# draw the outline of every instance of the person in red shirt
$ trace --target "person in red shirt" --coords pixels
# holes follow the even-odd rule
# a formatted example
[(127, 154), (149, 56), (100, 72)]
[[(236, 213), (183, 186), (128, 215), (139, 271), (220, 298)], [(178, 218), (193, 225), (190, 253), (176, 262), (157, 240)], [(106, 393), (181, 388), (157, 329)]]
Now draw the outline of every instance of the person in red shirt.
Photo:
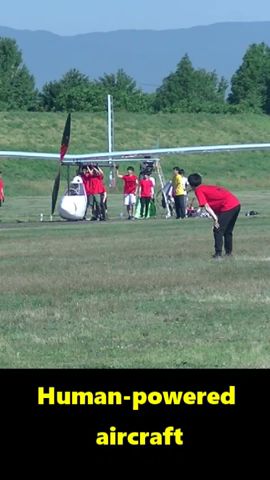
[(189, 175), (188, 180), (190, 186), (193, 190), (195, 194), (200, 207), (204, 207), (214, 222), (213, 232), (215, 244), (215, 253), (212, 257), (218, 260), (222, 258), (223, 238), (224, 237), (225, 256), (232, 256), (233, 244), (233, 230), (241, 207), (240, 202), (237, 197), (223, 187), (214, 185), (206, 185), (202, 184), (202, 179), (200, 175), (196, 173), (193, 174)]
[(94, 200), (96, 209), (96, 218), (102, 221), (106, 221), (107, 199), (107, 195), (106, 188), (104, 182), (104, 173), (102, 169), (98, 165), (93, 168), (92, 184)]
[(5, 199), (4, 190), (4, 182), (2, 177), (2, 173), (0, 170), (0, 207), (2, 206), (2, 202), (3, 204)]
[(117, 177), (123, 180), (124, 182), (124, 204), (127, 208), (128, 218), (130, 220), (134, 220), (134, 210), (136, 202), (136, 198), (138, 183), (138, 178), (134, 173), (134, 169), (131, 165), (127, 169), (127, 173), (128, 174), (124, 175), (119, 174), (118, 170), (119, 166), (116, 166)]
[(84, 218), (85, 220), (88, 208), (90, 206), (92, 210), (92, 216), (91, 220), (106, 220), (106, 210), (107, 206), (106, 203), (107, 197), (106, 188), (103, 181), (104, 177), (104, 173), (100, 167), (91, 165), (89, 166), (85, 166), (82, 168), (82, 172), (81, 176), (83, 181), (87, 197), (87, 205), (85, 214)]
[(91, 202), (92, 190), (91, 186), (92, 172), (88, 166), (83, 166), (82, 171), (81, 177), (83, 181), (84, 186), (87, 199), (86, 212), (85, 210), (84, 220), (86, 219), (87, 211), (89, 206), (91, 206)]
[(143, 178), (140, 180), (139, 185), (140, 208), (140, 217), (143, 218), (147, 218), (148, 214), (149, 206), (150, 202), (154, 195), (154, 188), (153, 183), (150, 179), (148, 173), (144, 173)]

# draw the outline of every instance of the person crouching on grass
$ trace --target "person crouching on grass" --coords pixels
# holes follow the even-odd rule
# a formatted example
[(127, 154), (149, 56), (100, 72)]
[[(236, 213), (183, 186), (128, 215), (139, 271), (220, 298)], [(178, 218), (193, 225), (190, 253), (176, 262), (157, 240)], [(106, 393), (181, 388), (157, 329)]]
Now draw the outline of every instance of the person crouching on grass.
[(126, 206), (128, 215), (128, 220), (134, 220), (134, 211), (136, 202), (136, 198), (138, 183), (138, 178), (134, 173), (134, 169), (131, 165), (127, 169), (127, 174), (125, 175), (119, 174), (118, 170), (119, 166), (116, 166), (117, 177), (123, 180), (124, 184), (124, 205)]
[(224, 242), (225, 254), (227, 257), (232, 255), (233, 245), (233, 231), (241, 206), (237, 197), (223, 187), (219, 186), (202, 184), (202, 178), (197, 172), (188, 176), (188, 181), (190, 186), (194, 192), (198, 201), (199, 207), (204, 207), (213, 220), (214, 222), (213, 230), (215, 245), (215, 253), (212, 257), (219, 260), (222, 258), (223, 238), (224, 236)]

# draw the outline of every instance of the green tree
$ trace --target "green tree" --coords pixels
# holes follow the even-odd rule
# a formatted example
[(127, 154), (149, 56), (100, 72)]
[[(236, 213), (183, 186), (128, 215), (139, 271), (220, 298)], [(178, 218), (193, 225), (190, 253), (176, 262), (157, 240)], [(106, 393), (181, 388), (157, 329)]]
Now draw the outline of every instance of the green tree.
[(147, 111), (151, 108), (151, 104), (150, 95), (146, 94), (136, 86), (136, 81), (131, 77), (125, 73), (123, 69), (119, 69), (115, 74), (106, 74), (102, 77), (99, 78), (99, 82), (103, 90), (105, 96), (109, 94), (113, 96), (114, 103), (114, 107), (117, 109), (130, 111), (135, 112), (143, 111)]
[(86, 99), (89, 86), (89, 80), (87, 76), (75, 69), (71, 69), (58, 81), (50, 82), (45, 84), (41, 93), (42, 105), (45, 110), (62, 111), (82, 111), (86, 109)]
[(27, 110), (32, 110), (37, 108), (37, 103), (38, 93), (35, 87), (34, 77), (30, 74), (27, 68), (22, 61), (22, 53), (18, 48), (15, 40), (2, 37), (0, 40), (0, 109), (3, 110), (22, 109)]
[(70, 69), (59, 81), (49, 82), (45, 84), (40, 95), (42, 107), (48, 111), (101, 111), (105, 109), (104, 93), (101, 85), (97, 81), (92, 81), (85, 75), (75, 69)]
[(70, 69), (59, 81), (49, 82), (45, 84), (40, 94), (40, 103), (43, 109), (47, 111), (105, 111), (107, 107), (107, 95), (112, 94), (115, 108), (135, 112), (146, 111), (150, 111), (152, 107), (152, 96), (145, 93), (136, 87), (136, 82), (121, 69), (115, 74), (106, 74), (98, 80), (92, 81), (85, 75), (75, 69)]
[(155, 111), (162, 111), (175, 112), (179, 111), (194, 112), (204, 111), (209, 112), (215, 112), (224, 110), (225, 106), (225, 93), (227, 86), (227, 81), (223, 78), (219, 81), (215, 72), (208, 72), (203, 69), (195, 70), (187, 54), (185, 54), (178, 64), (176, 70), (163, 80), (162, 86), (157, 89), (154, 105)]
[(59, 81), (50, 81), (52, 82), (47, 82), (43, 87), (41, 92), (40, 93), (40, 103), (43, 109), (47, 111), (58, 111), (59, 109), (59, 105), (58, 98), (60, 93), (61, 87), (61, 85)]
[(87, 110), (87, 94), (89, 87), (90, 82), (88, 77), (75, 69), (70, 69), (63, 77), (60, 83), (60, 92), (58, 97), (58, 101), (60, 110), (73, 111), (80, 111)]
[(237, 105), (240, 110), (247, 110), (255, 112), (262, 112), (269, 113), (269, 104), (270, 64), (270, 48), (264, 43), (252, 44), (247, 50), (243, 58), (243, 62), (233, 76), (231, 82), (231, 92), (228, 98), (228, 102), (233, 105)]

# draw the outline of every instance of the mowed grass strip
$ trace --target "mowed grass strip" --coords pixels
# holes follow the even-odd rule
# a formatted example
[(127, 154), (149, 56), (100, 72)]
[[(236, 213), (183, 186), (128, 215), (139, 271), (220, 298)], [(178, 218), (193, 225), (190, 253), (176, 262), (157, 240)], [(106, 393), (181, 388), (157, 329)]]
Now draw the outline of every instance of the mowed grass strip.
[(235, 235), (235, 259), (215, 263), (210, 257), (212, 250), (211, 222), (206, 219), (189, 219), (182, 222), (174, 220), (156, 220), (132, 222), (91, 223), (74, 225), (44, 225), (40, 228), (1, 228), (0, 272), (2, 280), (0, 314), (0, 367), (138, 368), (251, 367), (266, 368), (270, 367), (270, 295), (268, 234), (270, 221), (269, 215), (248, 218), (242, 215), (237, 224)]

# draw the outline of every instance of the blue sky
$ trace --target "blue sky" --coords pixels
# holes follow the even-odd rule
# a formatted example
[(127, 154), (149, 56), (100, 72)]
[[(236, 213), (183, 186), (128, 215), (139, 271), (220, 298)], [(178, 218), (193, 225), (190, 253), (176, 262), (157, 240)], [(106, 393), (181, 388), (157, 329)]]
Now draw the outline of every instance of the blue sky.
[(1, 3), (0, 25), (19, 29), (46, 30), (63, 35), (72, 35), (82, 33), (123, 29), (153, 29), (158, 30), (188, 27), (226, 21), (257, 21), (270, 20), (270, 0), (258, 0), (254, 1), (246, 0), (141, 0), (34, 0), (8, 0)]

